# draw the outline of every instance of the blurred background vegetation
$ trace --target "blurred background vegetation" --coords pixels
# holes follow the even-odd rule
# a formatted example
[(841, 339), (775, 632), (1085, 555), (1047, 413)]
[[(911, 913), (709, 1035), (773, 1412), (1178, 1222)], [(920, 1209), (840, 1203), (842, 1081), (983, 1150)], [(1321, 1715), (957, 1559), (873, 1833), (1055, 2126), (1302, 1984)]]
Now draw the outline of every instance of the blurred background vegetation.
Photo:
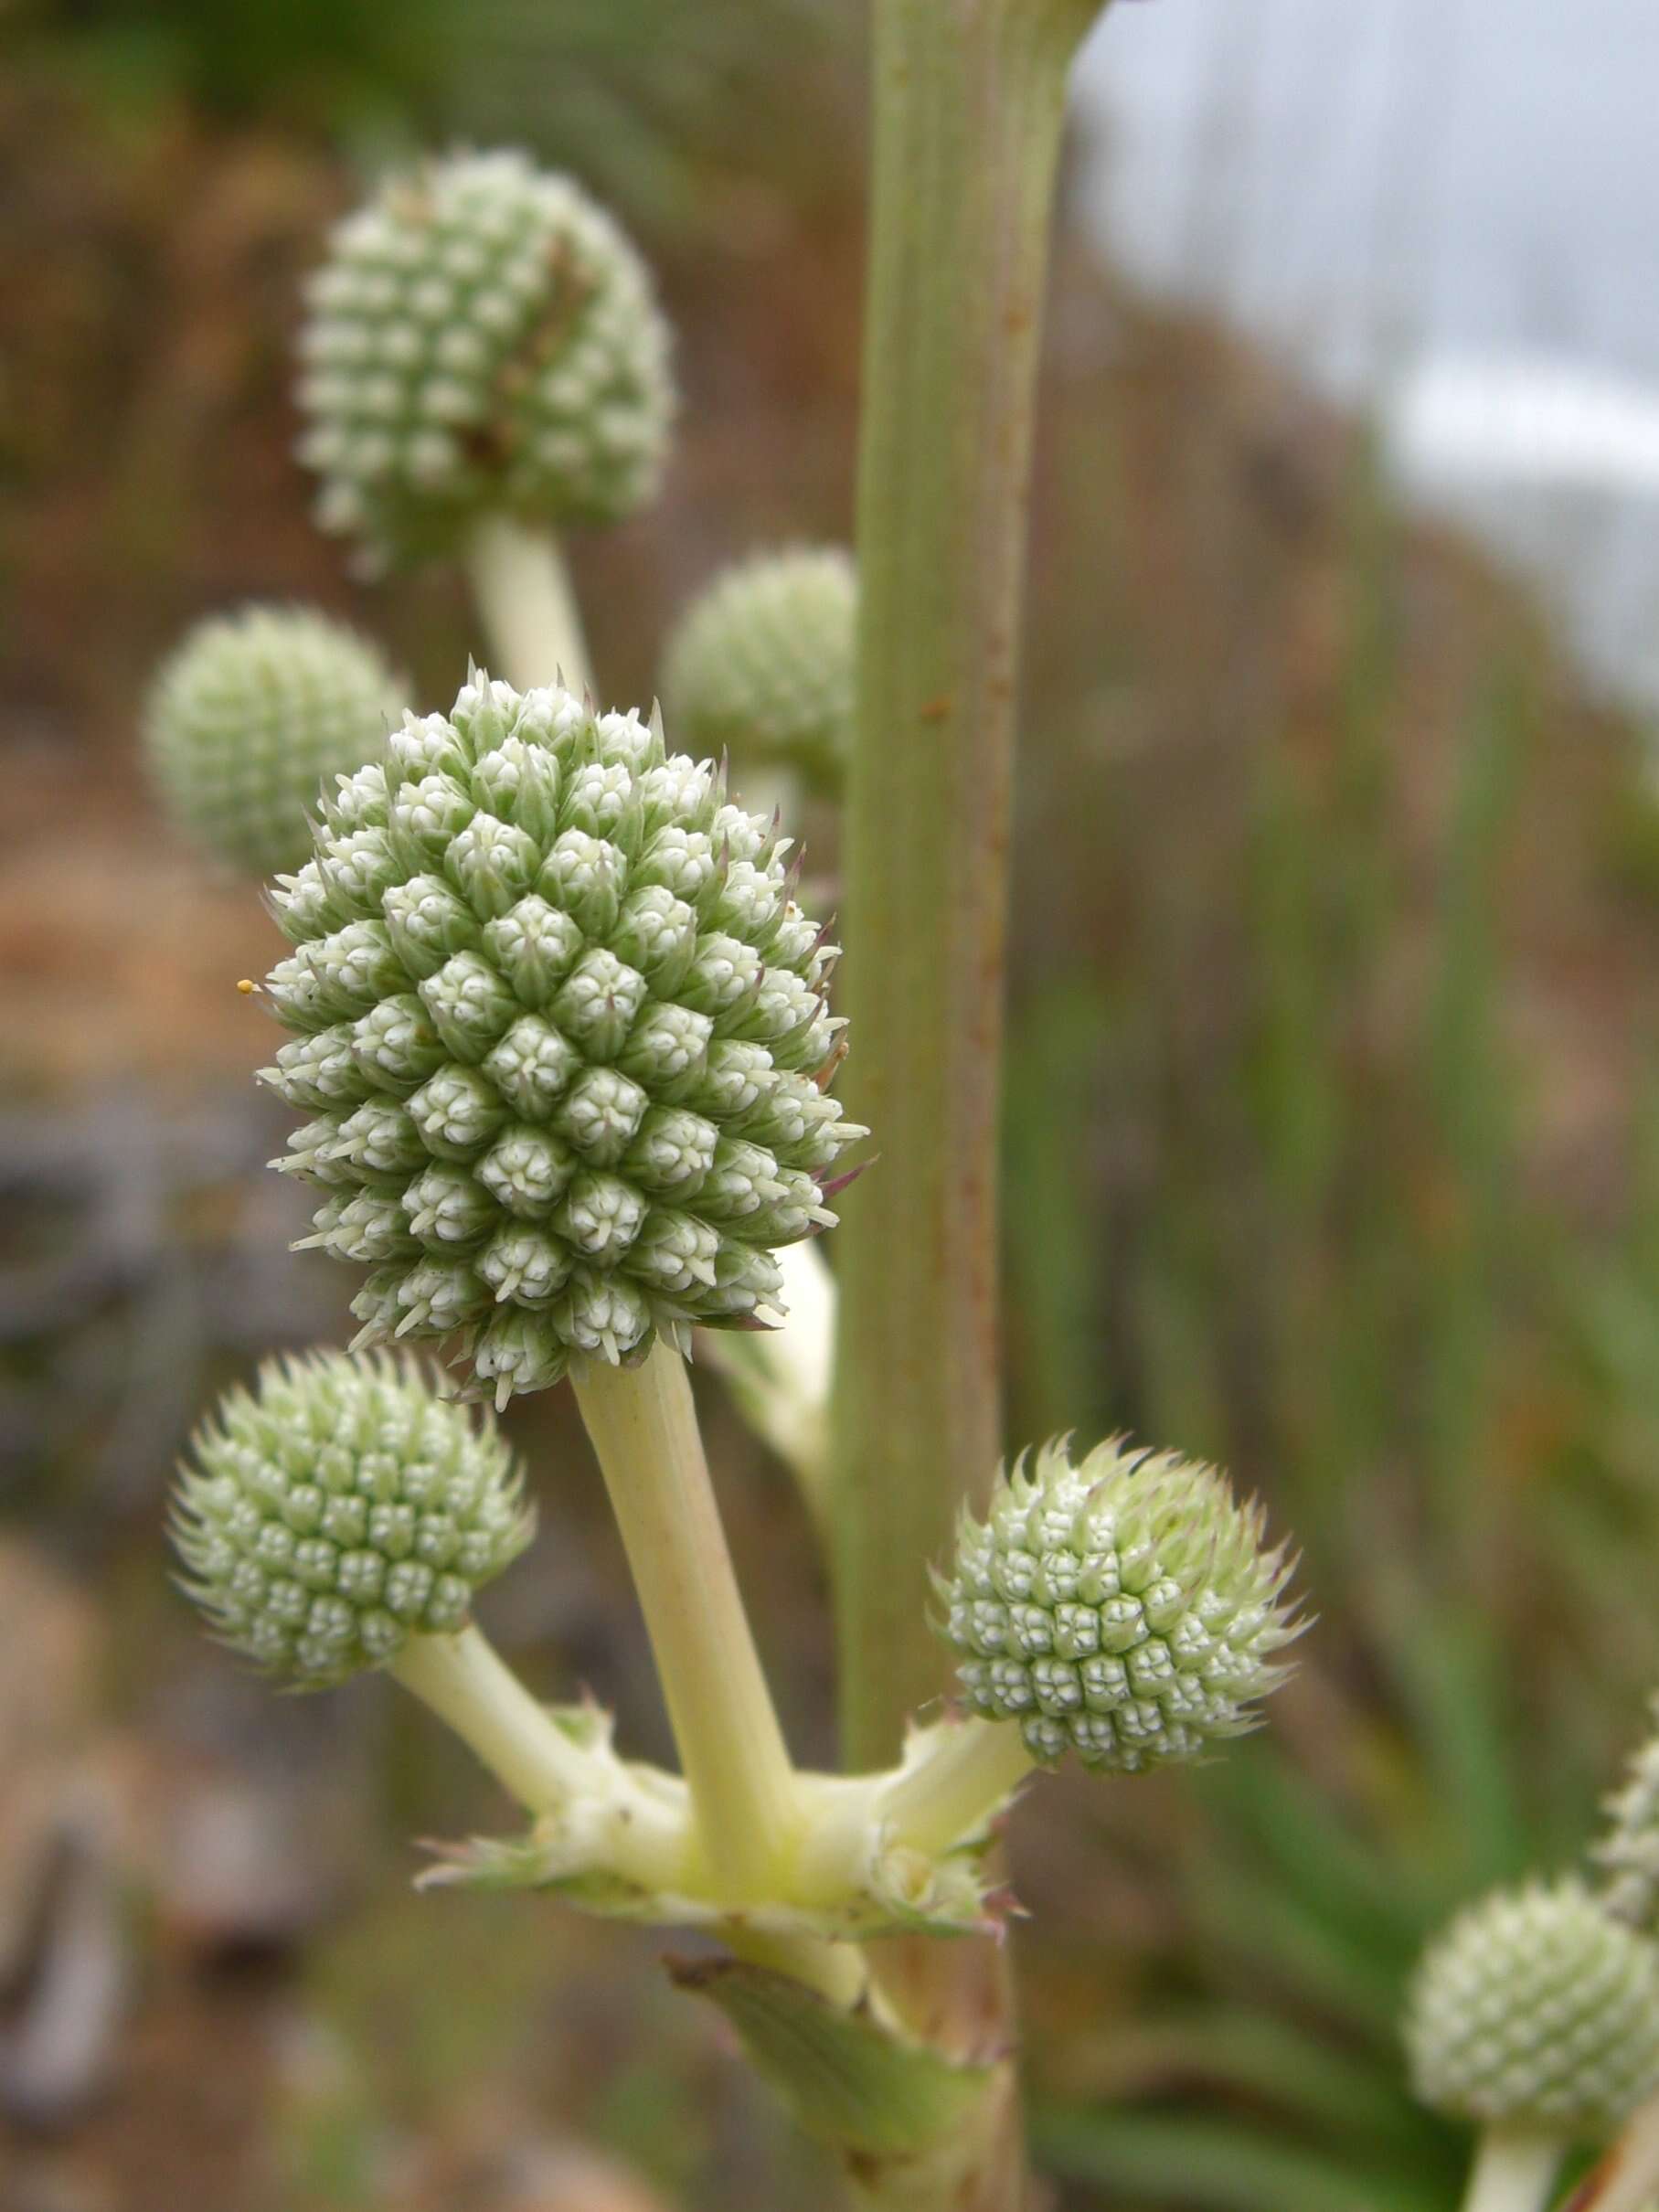
[[(1404, 2099), (1394, 2026), (1402, 1978), (1425, 1932), (1472, 1888), (1576, 1851), (1658, 1673), (1659, 827), (1638, 733), (1587, 697), (1527, 599), (1474, 549), (1393, 505), (1366, 436), (1198, 316), (1155, 307), (1064, 236), (1058, 246), (1037, 505), (1006, 1142), (1010, 1436), (1123, 1428), (1225, 1461), (1300, 1539), (1319, 1624), (1268, 1732), (1208, 1771), (1103, 1789), (1068, 1782), (1015, 1836), (1035, 2141), (1060, 2206), (1137, 2212), (1431, 2212), (1454, 2201), (1464, 2145)], [(342, 1335), (338, 1271), (284, 1250), (303, 1228), (296, 1194), (262, 1172), (282, 1120), (248, 1079), (270, 1042), (232, 984), (268, 964), (274, 934), (250, 895), (207, 879), (154, 822), (135, 764), (135, 701), (156, 657), (197, 613), (251, 596), (318, 600), (377, 631), (437, 705), (476, 642), (454, 577), (359, 591), (308, 524), (287, 391), (298, 280), (373, 166), (434, 139), (526, 142), (593, 185), (642, 235), (681, 335), (685, 439), (661, 508), (575, 553), (598, 662), (618, 697), (648, 697), (665, 621), (722, 560), (760, 542), (849, 534), (861, 259), (861, 37), (838, 0), (318, 0), (232, 11), (211, 0), (39, 0), (11, 14), (0, 96), (0, 636), (4, 636), (0, 1077), (0, 2204), (9, 2212), (605, 2211), (828, 2205), (827, 2178), (658, 1969), (659, 1942), (524, 1900), (413, 1898), (411, 1838), (502, 1821), (487, 1785), (377, 1683), (321, 1701), (274, 1700), (206, 1644), (166, 1586), (160, 1523), (170, 1462), (206, 1398), (271, 1347)], [(667, 1748), (617, 1548), (573, 1419), (542, 1398), (512, 1415), (539, 1473), (543, 1538), (491, 1607), (492, 1627), (550, 1694), (590, 1682), (643, 1751)], [(796, 1743), (829, 1758), (827, 1626), (820, 1571), (789, 1490), (709, 1388), (707, 1410), (739, 1559)], [(835, 824), (812, 824), (814, 867), (834, 874)]]

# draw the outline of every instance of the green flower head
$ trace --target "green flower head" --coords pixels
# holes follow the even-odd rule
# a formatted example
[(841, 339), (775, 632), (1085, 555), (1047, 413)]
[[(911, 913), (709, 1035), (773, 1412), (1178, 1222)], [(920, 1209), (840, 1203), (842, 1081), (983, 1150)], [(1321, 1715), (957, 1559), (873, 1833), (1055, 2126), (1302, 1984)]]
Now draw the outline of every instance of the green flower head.
[(598, 714), (558, 687), (520, 693), (479, 675), (447, 716), (410, 717), (390, 740), (387, 766), (365, 771), (325, 806), (314, 859), (277, 887), (278, 919), (297, 950), (267, 980), (271, 1005), (293, 1035), (264, 1079), (308, 1119), (280, 1165), (323, 1188), (313, 1243), (371, 1271), (355, 1304), (366, 1340), (458, 1335), (481, 1384), (505, 1398), (557, 1382), (573, 1354), (626, 1363), (643, 1357), (658, 1333), (686, 1348), (691, 1328), (775, 1321), (781, 1275), (772, 1251), (832, 1221), (822, 1186), (861, 1131), (823, 1088), (838, 1049), (824, 994), (834, 952), (794, 900), (787, 840), (730, 803), (716, 769), (666, 750), (660, 731), (632, 714)]
[(674, 409), (667, 332), (643, 262), (619, 227), (569, 178), (538, 170), (525, 154), (500, 151), (431, 160), (388, 181), (372, 202), (337, 226), (328, 261), (311, 282), (299, 399), (307, 425), (299, 451), (323, 480), (318, 516), (324, 529), (361, 539), (372, 565), (455, 552), (469, 524), (488, 511), (552, 523), (611, 521), (636, 510), (655, 491)]
[(394, 1659), (411, 1635), (452, 1633), (465, 1624), (473, 1595), (523, 1551), (533, 1533), (519, 1472), (491, 1420), (438, 1395), (431, 1377), (411, 1361), (323, 1352), (263, 1367), (252, 1391), (233, 1389), (197, 1435), (176, 1487), (172, 1530), (188, 1591), (221, 1636), (262, 1667), (291, 1675), (301, 1687), (321, 1687)]
[(985, 1521), (963, 1512), (952, 1574), (940, 1582), (946, 1637), (960, 1655), (959, 1680), (971, 1707), (988, 1718), (1018, 1720), (1032, 1757), (1050, 1765), (1073, 1749), (1088, 1766), (1130, 1771), (1193, 1757), (1216, 1739), (1239, 1735), (1255, 1725), (1250, 1707), (1286, 1675), (1275, 1655), (1299, 1632), (1284, 1593), (1290, 1569), (1282, 1549), (1266, 1549), (1259, 1508), (1239, 1505), (1220, 1472), (1174, 1454), (1135, 1450), (1118, 1438), (1101, 1445), (1074, 1465), (1064, 1441), (1051, 1442), (1000, 1477)]
[(833, 793), (839, 786), (850, 744), (855, 708), (856, 574), (851, 555), (838, 548), (801, 547), (761, 555), (727, 570), (685, 611), (672, 634), (664, 661), (664, 692), (676, 728), (697, 750), (715, 755), (729, 749), (739, 761), (797, 769), (817, 788)]
[(401, 692), (378, 647), (345, 625), (303, 609), (257, 606), (199, 623), (162, 666), (152, 688), (143, 728), (152, 782), (169, 817), (195, 845), (233, 868), (261, 877), (300, 865), (312, 848), (311, 816), (323, 789), (378, 756), (403, 707)]
[(1491, 1894), (1462, 1913), (1427, 1951), (1411, 1985), (1405, 2033), (1414, 2087), (1424, 2104), (1478, 2125), (1511, 2125), (1592, 2139), (1611, 2130), (1659, 2080), (1659, 1951), (1650, 1940), (1611, 1918), (1579, 1880), (1567, 1878)]

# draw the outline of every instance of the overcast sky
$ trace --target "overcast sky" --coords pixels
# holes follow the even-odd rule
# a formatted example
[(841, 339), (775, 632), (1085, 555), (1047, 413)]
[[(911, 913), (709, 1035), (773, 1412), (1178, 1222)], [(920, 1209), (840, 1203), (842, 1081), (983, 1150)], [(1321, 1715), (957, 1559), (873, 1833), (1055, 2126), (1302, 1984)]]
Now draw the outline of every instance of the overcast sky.
[(1583, 352), (1605, 366), (1659, 379), (1659, 0), (1134, 0), (1111, 8), (1083, 60), (1079, 89), (1083, 113), (1110, 119), (1089, 202), (1108, 212), (1115, 248), (1145, 271), (1165, 280), (1191, 273), (1255, 321), (1347, 366), (1382, 342), (1415, 339), (1438, 348)]

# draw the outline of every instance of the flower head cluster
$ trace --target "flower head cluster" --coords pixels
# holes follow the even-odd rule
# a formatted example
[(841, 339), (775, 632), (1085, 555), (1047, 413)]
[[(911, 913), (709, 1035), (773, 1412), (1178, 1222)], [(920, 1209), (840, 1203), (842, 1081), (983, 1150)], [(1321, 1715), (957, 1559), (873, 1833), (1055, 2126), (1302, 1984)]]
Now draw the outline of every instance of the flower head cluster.
[(660, 732), (632, 714), (596, 714), (561, 688), (518, 692), (480, 675), (463, 690), (451, 715), (406, 718), (383, 766), (365, 771), (324, 806), (315, 857), (278, 887), (277, 916), (296, 949), (268, 978), (269, 1001), (294, 1036), (263, 1076), (307, 1120), (281, 1164), (324, 1188), (314, 1243), (373, 1271), (355, 1303), (367, 1339), (462, 1335), (478, 1376), (505, 1397), (557, 1382), (573, 1352), (624, 1362), (643, 1356), (657, 1332), (684, 1345), (690, 1329), (774, 1320), (781, 1275), (771, 1251), (831, 1221), (820, 1185), (859, 1135), (823, 1087), (837, 1051), (824, 993), (834, 952), (794, 900), (785, 839), (728, 802), (716, 769), (666, 750)]
[(652, 495), (663, 461), (674, 404), (667, 332), (642, 261), (614, 221), (567, 177), (542, 172), (519, 153), (484, 153), (437, 159), (388, 181), (373, 202), (337, 226), (329, 260), (311, 282), (300, 401), (308, 423), (300, 453), (324, 480), (318, 516), (325, 529), (363, 538), (375, 560), (452, 552), (467, 523), (488, 509), (555, 522), (615, 520)]
[(988, 1717), (1018, 1719), (1031, 1756), (1050, 1764), (1073, 1749), (1088, 1765), (1128, 1771), (1194, 1756), (1212, 1739), (1241, 1733), (1254, 1724), (1249, 1707), (1285, 1676), (1274, 1656), (1298, 1632), (1284, 1594), (1290, 1570), (1282, 1550), (1264, 1549), (1260, 1509), (1239, 1505), (1218, 1470), (1167, 1453), (1139, 1451), (1113, 1439), (1073, 1464), (1064, 1441), (1051, 1443), (1000, 1477), (985, 1522), (963, 1514), (952, 1574), (940, 1584), (948, 1639), (961, 1655), (959, 1680), (973, 1707)]
[(256, 606), (198, 624), (164, 664), (152, 687), (143, 728), (152, 779), (168, 815), (196, 845), (231, 867), (260, 876), (298, 866), (312, 847), (310, 822), (323, 785), (377, 757), (404, 701), (379, 649), (348, 627), (304, 609)]
[(252, 1391), (232, 1390), (194, 1441), (194, 1462), (181, 1466), (172, 1526), (188, 1590), (223, 1637), (263, 1667), (290, 1674), (303, 1686), (323, 1686), (395, 1658), (410, 1635), (453, 1632), (465, 1623), (473, 1594), (523, 1551), (533, 1532), (518, 1471), (491, 1421), (436, 1395), (430, 1378), (410, 1362), (321, 1353), (264, 1367)]
[(1562, 2134), (1593, 2136), (1613, 2126), (1659, 2081), (1659, 1947), (1610, 1917), (1581, 1882), (1568, 1878), (1492, 1894), (1462, 1912), (1427, 1951), (1414, 1979), (1405, 2027), (1415, 2092), (1433, 2109), (1483, 2125), (1516, 2125)]
[(677, 728), (698, 750), (715, 754), (728, 749), (741, 760), (798, 769), (817, 787), (833, 791), (841, 780), (854, 721), (856, 574), (852, 556), (838, 548), (802, 547), (756, 557), (728, 570), (693, 603), (677, 623), (665, 656), (664, 691)]

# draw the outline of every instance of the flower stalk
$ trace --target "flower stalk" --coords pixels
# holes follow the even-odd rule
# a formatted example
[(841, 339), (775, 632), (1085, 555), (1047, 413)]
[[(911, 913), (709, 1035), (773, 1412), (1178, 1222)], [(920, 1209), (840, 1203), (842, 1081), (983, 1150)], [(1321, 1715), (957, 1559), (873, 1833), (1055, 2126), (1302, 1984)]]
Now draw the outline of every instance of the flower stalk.
[(762, 1895), (790, 1844), (794, 1820), (792, 1767), (741, 1599), (712, 1494), (684, 1359), (660, 1342), (640, 1367), (629, 1370), (590, 1360), (574, 1378), (579, 1405), (603, 1473), (652, 1643), (670, 1720), (697, 1808), (709, 1874), (737, 1899)]
[(1566, 2151), (1558, 2137), (1494, 2127), (1481, 2137), (1463, 2204), (1463, 2212), (1541, 2212), (1547, 2202)]
[(551, 528), (533, 528), (502, 513), (489, 513), (473, 524), (465, 542), (465, 568), (497, 666), (492, 669), (520, 688), (558, 681), (574, 692), (593, 691), (593, 678), (580, 614), (558, 537)]
[(743, 1935), (742, 1906), (775, 1895), (801, 1831), (802, 1807), (794, 1773), (749, 1624), (712, 1490), (684, 1359), (660, 1341), (640, 1367), (628, 1370), (589, 1360), (573, 1377), (579, 1405), (602, 1469), (650, 1638), (667, 1709), (691, 1794), (697, 1828), (697, 1878), (712, 1895), (730, 1900), (736, 1919), (728, 1935), (744, 1956), (795, 1974), (840, 2002), (853, 2002), (864, 1982), (856, 1955), (824, 1944)]
[(525, 1808), (536, 1813), (550, 1811), (588, 1786), (590, 1760), (502, 1660), (474, 1623), (454, 1635), (413, 1637), (388, 1670), (467, 1744), (479, 1760)]

